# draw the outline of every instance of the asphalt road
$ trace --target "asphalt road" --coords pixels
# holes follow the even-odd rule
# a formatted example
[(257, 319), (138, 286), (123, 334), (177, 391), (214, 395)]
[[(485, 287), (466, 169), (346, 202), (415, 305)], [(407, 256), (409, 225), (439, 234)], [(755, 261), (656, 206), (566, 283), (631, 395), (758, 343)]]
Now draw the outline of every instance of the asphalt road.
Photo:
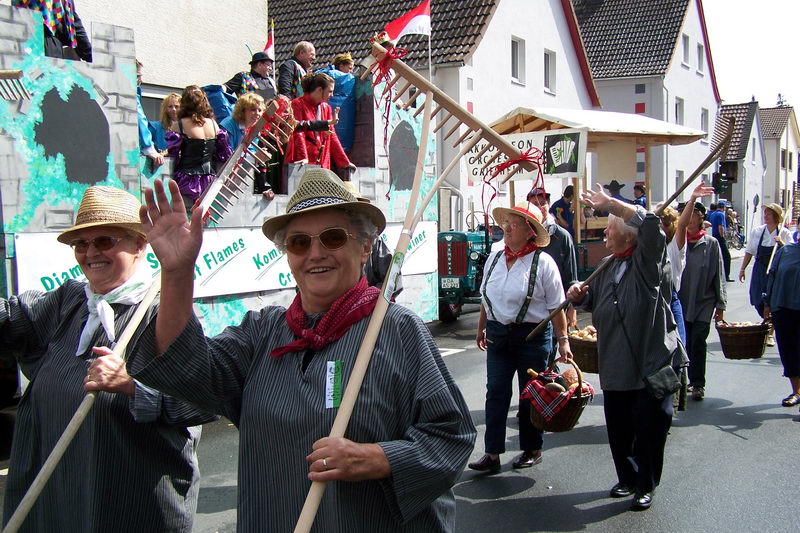
[[(709, 338), (706, 398), (703, 402), (690, 402), (687, 410), (676, 415), (667, 445), (664, 475), (651, 510), (631, 513), (628, 500), (608, 499), (607, 492), (616, 481), (606, 436), (601, 391), (584, 411), (577, 427), (570, 432), (545, 435), (544, 463), (519, 472), (510, 468), (517, 447), (515, 409), (510, 410), (508, 444), (501, 473), (489, 477), (466, 470), (455, 487), (458, 502), (457, 531), (466, 533), (547, 531), (636, 532), (796, 532), (798, 528), (796, 491), (800, 453), (798, 449), (799, 411), (780, 407), (779, 401), (790, 392), (775, 348), (768, 348), (762, 359), (737, 361), (724, 359), (717, 335), (713, 328)], [(237, 430), (224, 420), (205, 427), (199, 450), (202, 480), (195, 531), (203, 533), (235, 531)], [(461, 388), (479, 430), (478, 443), (471, 460), (478, 458), (483, 450), (485, 377), (484, 354), (473, 345), (477, 314), (467, 314), (454, 324), (432, 324), (430, 328), (445, 357), (445, 362)], [(725, 317), (732, 321), (757, 320), (756, 312), (748, 305), (746, 286), (737, 282), (728, 284), (729, 304)], [(0, 492), (7, 463), (8, 429), (13, 412), (0, 415)], [(597, 385), (597, 375), (587, 374), (590, 381)], [(738, 272), (739, 259), (735, 259), (732, 272)]]

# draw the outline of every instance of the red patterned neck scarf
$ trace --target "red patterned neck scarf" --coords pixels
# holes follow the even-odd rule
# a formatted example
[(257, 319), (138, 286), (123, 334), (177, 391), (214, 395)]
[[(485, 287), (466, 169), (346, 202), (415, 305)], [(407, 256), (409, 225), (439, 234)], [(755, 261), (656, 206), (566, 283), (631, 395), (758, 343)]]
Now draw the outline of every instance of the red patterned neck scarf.
[(377, 288), (368, 286), (366, 278), (362, 276), (358, 283), (336, 300), (316, 326), (312, 329), (306, 329), (306, 316), (303, 310), (299, 292), (286, 312), (286, 319), (290, 328), (298, 339), (284, 346), (276, 348), (270, 353), (270, 357), (282, 357), (285, 353), (302, 351), (310, 348), (317, 351), (328, 344), (337, 340), (349, 330), (353, 324), (370, 314), (376, 305), (380, 292)]
[(622, 252), (616, 253), (613, 254), (613, 257), (619, 259), (624, 259), (632, 256), (636, 248), (636, 245), (634, 245)]
[(539, 248), (534, 241), (528, 241), (523, 248), (516, 252), (512, 251), (506, 244), (504, 251), (505, 256), (506, 260), (510, 260), (522, 257), (528, 254), (533, 252)]
[(687, 233), (686, 237), (688, 241), (693, 243), (696, 242), (706, 235), (707, 232), (705, 230), (701, 229), (696, 233)]

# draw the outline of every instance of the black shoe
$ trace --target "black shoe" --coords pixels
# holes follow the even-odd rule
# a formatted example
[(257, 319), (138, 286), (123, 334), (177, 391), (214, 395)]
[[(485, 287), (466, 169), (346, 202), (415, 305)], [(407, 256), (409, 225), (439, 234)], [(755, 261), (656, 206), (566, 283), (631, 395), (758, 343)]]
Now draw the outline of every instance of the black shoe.
[(613, 498), (623, 498), (631, 495), (635, 492), (632, 487), (626, 484), (622, 483), (618, 483), (614, 485), (610, 491), (609, 496)]
[(478, 461), (467, 464), (470, 469), (482, 472), (496, 472), (500, 470), (500, 462), (499, 458), (493, 458), (488, 454), (484, 454)]
[(653, 497), (653, 492), (647, 492), (643, 493), (637, 492), (631, 504), (631, 510), (644, 510), (649, 509), (652, 503)]
[(736, 281), (733, 279), (728, 278), (727, 280), (726, 278), (726, 282), (731, 283)]
[(534, 452), (530, 451), (525, 451), (512, 463), (512, 467), (516, 469), (528, 468), (533, 466), (542, 462), (542, 451), (536, 451)]

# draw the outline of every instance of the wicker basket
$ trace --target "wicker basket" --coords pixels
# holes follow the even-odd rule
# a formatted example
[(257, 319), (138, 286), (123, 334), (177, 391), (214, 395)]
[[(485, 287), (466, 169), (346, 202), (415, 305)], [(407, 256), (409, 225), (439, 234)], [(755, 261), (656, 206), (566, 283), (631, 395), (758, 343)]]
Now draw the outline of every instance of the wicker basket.
[(759, 358), (763, 356), (766, 344), (766, 340), (770, 327), (770, 323), (765, 321), (760, 324), (752, 326), (721, 326), (718, 322), (716, 327), (720, 340), (724, 357), (728, 359), (738, 360)]
[(576, 390), (563, 407), (549, 420), (545, 420), (543, 416), (533, 407), (530, 408), (530, 416), (532, 424), (537, 428), (543, 431), (556, 432), (564, 432), (573, 429), (581, 415), (585, 407), (592, 397), (592, 394), (583, 390), (583, 383), (580, 369), (573, 361), (572, 365), (576, 370), (578, 377), (578, 386)]
[(577, 363), (584, 372), (595, 373), (599, 373), (598, 359), (597, 342), (575, 338), (576, 337), (569, 337), (570, 348), (573, 356), (573, 360)]

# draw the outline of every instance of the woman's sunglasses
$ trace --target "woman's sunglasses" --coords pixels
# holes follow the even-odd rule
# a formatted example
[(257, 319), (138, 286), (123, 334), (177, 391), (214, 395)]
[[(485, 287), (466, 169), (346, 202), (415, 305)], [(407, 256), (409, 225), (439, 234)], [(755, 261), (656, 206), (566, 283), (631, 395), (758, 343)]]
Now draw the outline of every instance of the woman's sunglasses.
[(125, 239), (125, 237), (120, 237), (100, 236), (90, 240), (80, 239), (72, 241), (69, 244), (77, 253), (84, 253), (87, 251), (90, 244), (94, 245), (95, 249), (98, 251), (108, 251), (121, 241)]
[(352, 236), (346, 229), (339, 227), (336, 227), (327, 229), (316, 235), (312, 235), (305, 233), (296, 233), (288, 236), (284, 243), (287, 250), (293, 254), (298, 255), (302, 255), (308, 252), (314, 238), (318, 238), (323, 247), (332, 251), (342, 248)]

